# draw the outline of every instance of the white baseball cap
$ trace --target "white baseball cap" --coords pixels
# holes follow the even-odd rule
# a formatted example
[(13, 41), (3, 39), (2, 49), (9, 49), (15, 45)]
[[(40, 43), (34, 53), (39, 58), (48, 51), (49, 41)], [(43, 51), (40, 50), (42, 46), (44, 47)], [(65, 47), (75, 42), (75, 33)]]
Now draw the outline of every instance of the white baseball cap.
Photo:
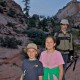
[(32, 48), (36, 50), (38, 49), (36, 44), (32, 43), (29, 43), (25, 49), (24, 50), (24, 51), (28, 51), (26, 50)]
[(69, 23), (67, 19), (62, 19), (60, 23), (63, 24), (68, 24), (69, 26)]

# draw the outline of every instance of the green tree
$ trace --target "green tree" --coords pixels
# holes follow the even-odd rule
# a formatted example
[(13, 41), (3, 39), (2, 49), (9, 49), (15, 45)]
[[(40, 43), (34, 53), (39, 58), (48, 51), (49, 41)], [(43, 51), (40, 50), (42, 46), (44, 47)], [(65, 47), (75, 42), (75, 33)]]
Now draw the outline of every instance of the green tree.
[(24, 10), (25, 12), (25, 14), (28, 18), (29, 14), (29, 7), (30, 9), (29, 4), (30, 0), (23, 0), (25, 6)]
[(47, 25), (47, 19), (46, 18), (42, 18), (44, 19), (42, 20), (38, 23), (39, 29), (42, 29), (44, 31), (48, 31), (47, 27), (46, 29)]
[(28, 28), (36, 27), (36, 23), (34, 18), (29, 18), (28, 24)]

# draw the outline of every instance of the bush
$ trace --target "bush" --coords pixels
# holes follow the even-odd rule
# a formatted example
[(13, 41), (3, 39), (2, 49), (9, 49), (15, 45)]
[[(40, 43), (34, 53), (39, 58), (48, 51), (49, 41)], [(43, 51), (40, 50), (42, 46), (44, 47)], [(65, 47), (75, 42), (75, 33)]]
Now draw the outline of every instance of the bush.
[(38, 45), (43, 45), (44, 43), (44, 38), (42, 39), (39, 37), (35, 37), (37, 38), (33, 39), (33, 42)]
[(33, 28), (31, 29), (30, 29), (27, 31), (26, 32), (31, 39), (32, 39), (32, 41), (38, 45), (42, 45), (44, 42), (45, 36), (46, 36), (44, 32), (40, 30)]
[(33, 18), (29, 18), (28, 25), (29, 30), (31, 28), (37, 27), (36, 26), (36, 22)]
[(2, 46), (3, 41), (4, 41), (2, 36), (1, 38), (0, 36), (0, 46)]
[(10, 8), (8, 13), (6, 14), (9, 16), (15, 18), (16, 14), (16, 10), (11, 8)]
[(36, 31), (32, 29), (31, 29), (27, 31), (28, 36), (32, 38), (34, 38), (38, 36), (38, 35), (37, 31)]
[(6, 25), (6, 26), (14, 28), (17, 28), (14, 26), (16, 25), (10, 22), (9, 21)]
[(75, 43), (74, 48), (76, 51), (79, 50), (80, 50), (80, 45), (76, 45)]
[(3, 47), (12, 48), (17, 48), (17, 45), (16, 38), (12, 37), (13, 38), (9, 38), (7, 35), (4, 39)]
[(21, 23), (22, 25), (24, 22), (25, 21), (21, 18), (19, 18), (19, 20)]
[(6, 7), (7, 4), (6, 1), (1, 1), (0, 4), (0, 6), (5, 7)]
[(17, 30), (17, 27), (15, 27), (15, 24), (10, 22), (8, 22), (6, 26), (11, 27), (12, 27), (14, 32), (19, 33), (21, 33), (21, 31)]
[(20, 40), (16, 40), (17, 44), (18, 45), (22, 45), (22, 41)]
[(18, 45), (22, 45), (22, 41), (18, 40), (14, 37), (10, 38), (11, 37), (7, 36), (4, 38), (0, 38), (0, 41), (1, 45), (0, 46), (10, 48), (15, 48), (13, 49), (18, 48)]
[(78, 30), (74, 29), (72, 29), (73, 39), (78, 39), (80, 36), (80, 34)]

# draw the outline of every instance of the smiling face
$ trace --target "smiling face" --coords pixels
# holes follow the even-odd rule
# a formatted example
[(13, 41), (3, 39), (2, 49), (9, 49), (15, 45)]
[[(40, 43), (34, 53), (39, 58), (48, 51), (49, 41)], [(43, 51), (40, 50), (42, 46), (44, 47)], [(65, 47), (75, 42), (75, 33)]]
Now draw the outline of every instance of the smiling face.
[(47, 37), (45, 43), (45, 47), (49, 50), (53, 49), (53, 47), (54, 49), (56, 44), (52, 37)]
[(67, 31), (68, 25), (66, 24), (61, 24), (61, 30), (63, 31)]
[(30, 59), (35, 59), (37, 54), (37, 50), (32, 48), (30, 48), (27, 50), (27, 54), (29, 58)]

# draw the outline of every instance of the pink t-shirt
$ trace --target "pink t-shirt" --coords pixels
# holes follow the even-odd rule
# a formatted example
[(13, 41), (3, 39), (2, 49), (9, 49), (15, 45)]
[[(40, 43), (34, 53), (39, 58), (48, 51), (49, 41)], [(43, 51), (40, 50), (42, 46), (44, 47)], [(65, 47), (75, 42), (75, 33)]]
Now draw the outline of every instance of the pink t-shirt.
[(40, 59), (41, 63), (42, 61), (43, 67), (48, 68), (53, 68), (58, 66), (65, 63), (64, 62), (64, 61), (60, 52), (56, 50), (52, 53), (46, 53), (46, 51), (43, 51), (41, 54)]

